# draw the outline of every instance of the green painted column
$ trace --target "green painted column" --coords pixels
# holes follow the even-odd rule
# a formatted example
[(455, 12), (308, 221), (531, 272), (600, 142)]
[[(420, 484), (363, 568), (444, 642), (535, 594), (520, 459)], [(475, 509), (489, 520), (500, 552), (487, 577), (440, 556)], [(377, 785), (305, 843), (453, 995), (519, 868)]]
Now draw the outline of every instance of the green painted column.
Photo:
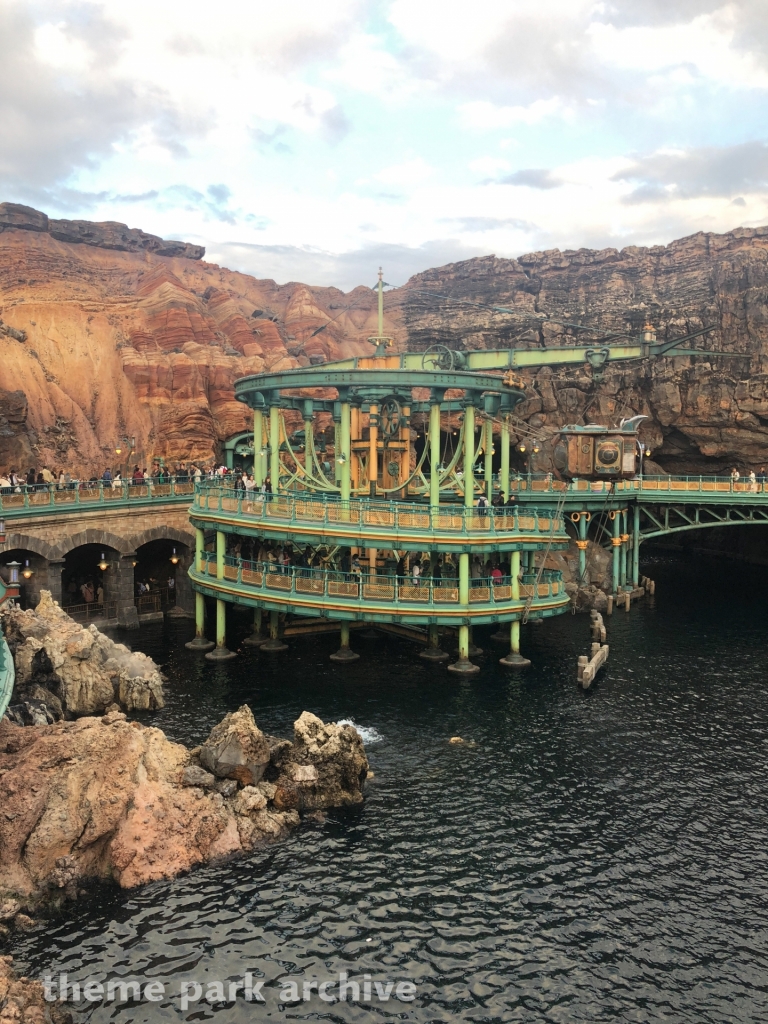
[(521, 557), (520, 550), (511, 552), (511, 590), (512, 600), (516, 601), (520, 601), (520, 579)]
[(341, 476), (341, 467), (338, 461), (338, 454), (340, 451), (340, 423), (338, 420), (334, 420), (334, 451), (336, 454), (335, 458), (334, 477), (335, 482), (339, 483)]
[(463, 606), (469, 606), (469, 553), (461, 553), (459, 556), (459, 603)]
[(458, 648), (459, 646), (459, 661), (464, 662), (468, 660), (469, 656), (469, 627), (463, 624), (459, 629)]
[(587, 512), (581, 512), (578, 525), (579, 531), (579, 540), (576, 542), (579, 550), (579, 576), (580, 584), (584, 585), (586, 581), (587, 553), (588, 541), (587, 537), (588, 527)]
[(260, 487), (264, 481), (264, 460), (261, 451), (263, 444), (263, 416), (261, 408), (254, 410), (254, 461), (253, 470), (256, 487)]
[(627, 582), (627, 550), (628, 544), (627, 521), (627, 510), (621, 511), (621, 535), (622, 543), (620, 549), (620, 583), (622, 588), (626, 588)]
[(501, 450), (500, 455), (501, 459), (500, 476), (500, 481), (501, 491), (506, 500), (509, 496), (510, 478), (510, 431), (509, 420), (507, 416), (503, 416), (501, 428)]
[(340, 468), (340, 495), (342, 502), (348, 503), (351, 496), (351, 418), (350, 403), (342, 400), (341, 407), (341, 418), (339, 427), (340, 443), (340, 451), (337, 457), (337, 465), (341, 456), (344, 460)]
[(430, 504), (433, 509), (439, 506), (440, 500), (439, 468), (440, 460), (440, 424), (441, 410), (440, 403), (435, 401), (430, 407), (429, 435), (430, 441)]
[(514, 654), (520, 655), (520, 621), (516, 619), (511, 622), (510, 627), (510, 651)]
[(220, 580), (224, 578), (224, 571), (226, 547), (226, 537), (225, 533), (221, 531), (216, 531), (216, 554), (217, 576)]
[(633, 556), (632, 579), (633, 587), (638, 588), (640, 576), (639, 571), (640, 530), (640, 510), (639, 503), (636, 502), (634, 506), (633, 527)]
[(276, 611), (270, 611), (269, 634), (271, 640), (279, 640), (279, 613)]
[(270, 406), (269, 423), (270, 467), (270, 477), (272, 490), (274, 494), (278, 494), (279, 484), (280, 444), (280, 411), (277, 405)]
[(221, 600), (216, 600), (216, 644), (217, 648), (226, 648), (226, 603)]
[(613, 553), (612, 564), (612, 592), (615, 596), (618, 592), (620, 571), (620, 556), (621, 540), (620, 531), (621, 521), (620, 514), (617, 510), (614, 514), (613, 523), (612, 549)]
[(492, 470), (493, 436), (493, 423), (491, 418), (487, 417), (484, 424), (484, 479), (486, 491), (486, 497), (489, 503), (493, 500), (493, 475)]
[(464, 504), (468, 508), (473, 507), (474, 493), (475, 426), (475, 410), (473, 406), (467, 405), (464, 412), (464, 464), (463, 468)]
[(203, 572), (204, 533), (204, 532), (201, 528), (195, 528), (195, 570), (199, 573)]
[(196, 638), (205, 638), (205, 603), (203, 593), (195, 592), (195, 625), (196, 629), (195, 634)]

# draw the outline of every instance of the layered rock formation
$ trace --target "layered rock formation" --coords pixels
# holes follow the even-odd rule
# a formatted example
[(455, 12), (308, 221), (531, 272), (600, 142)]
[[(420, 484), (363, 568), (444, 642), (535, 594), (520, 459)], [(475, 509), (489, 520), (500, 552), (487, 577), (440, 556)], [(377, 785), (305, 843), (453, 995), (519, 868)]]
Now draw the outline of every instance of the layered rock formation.
[[(233, 399), (233, 381), (243, 375), (372, 351), (366, 340), (376, 329), (376, 294), (363, 286), (346, 295), (335, 289), (261, 281), (205, 263), (198, 247), (164, 240), (121, 225), (51, 220), (28, 208), (0, 203), (0, 388), (15, 393), (8, 414), (0, 392), (0, 461), (3, 469), (32, 455), (37, 466), (47, 463), (93, 472), (118, 461), (113, 449), (124, 435), (137, 439), (130, 461), (147, 463), (151, 458), (212, 458), (223, 439), (249, 429), (249, 412)], [(768, 227), (692, 236), (662, 247), (536, 253), (513, 260), (485, 257), (424, 272), (388, 295), (386, 325), (398, 348), (421, 349), (436, 343), (459, 349), (537, 347), (635, 335), (649, 318), (662, 339), (680, 338), (708, 325), (715, 329), (690, 345), (713, 354), (619, 365), (597, 383), (585, 366), (529, 374), (530, 396), (518, 415), (545, 434), (568, 422), (609, 422), (637, 412), (650, 416), (642, 434), (662, 466), (671, 472), (720, 472), (761, 462), (768, 434)], [(506, 307), (510, 312), (496, 312), (464, 301)]]
[(86, 628), (73, 620), (52, 599), (49, 591), (42, 590), (37, 608), (27, 610), (3, 606), (0, 621), (14, 659), (16, 674), (15, 695), (8, 715), (20, 724), (43, 724), (62, 718), (100, 713), (116, 702), (127, 710), (153, 710), (164, 706), (162, 677), (156, 664), (147, 656), (114, 642), (92, 625)]
[(193, 751), (168, 740), (162, 731), (129, 721), (120, 711), (47, 726), (20, 728), (3, 719), (0, 727), (0, 898), (23, 900), (49, 892), (75, 895), (85, 879), (113, 880), (125, 888), (179, 874), (199, 864), (239, 854), (280, 837), (299, 822), (299, 811), (360, 804), (368, 766), (361, 738), (351, 726), (326, 725), (306, 711), (295, 724), (294, 742), (267, 737), (259, 730), (247, 705), (226, 717), (201, 747)]
[[(20, 470), (31, 454), (35, 465), (62, 466), (91, 474), (125, 460), (147, 464), (154, 455), (172, 459), (211, 459), (222, 440), (252, 426), (248, 410), (234, 400), (233, 383), (240, 375), (309, 363), (310, 355), (333, 359), (370, 351), (366, 338), (375, 331), (376, 295), (365, 287), (346, 296), (336, 289), (261, 281), (202, 262), (200, 247), (165, 241), (121, 225), (53, 221), (28, 208), (0, 203), (0, 317), (10, 333), (0, 332), (0, 468)], [(30, 409), (27, 418), (6, 413), (1, 389), (22, 393)], [(118, 458), (114, 451), (123, 437), (135, 438), (135, 450)], [(327, 324), (327, 328), (312, 339), (313, 330)], [(352, 302), (355, 308), (337, 315)]]
[[(664, 470), (679, 473), (722, 473), (735, 464), (744, 467), (762, 464), (768, 436), (768, 228), (738, 229), (725, 235), (699, 234), (660, 247), (535, 253), (511, 261), (490, 256), (431, 270), (412, 278), (396, 297), (397, 317), (413, 349), (436, 343), (459, 349), (519, 347), (542, 349), (552, 345), (620, 343), (625, 336), (637, 336), (648, 319), (655, 326), (659, 340), (682, 339), (705, 326), (714, 330), (682, 346), (716, 353), (618, 365), (599, 383), (585, 367), (545, 370), (528, 375), (530, 398), (517, 413), (544, 434), (568, 422), (616, 423), (621, 417), (641, 413), (650, 417), (640, 432)], [(511, 314), (465, 304), (461, 300), (505, 307)], [(537, 468), (549, 468), (543, 454)]]
[(12, 959), (8, 957), (0, 957), (0, 1024), (72, 1024), (72, 1015), (60, 1006), (46, 1001), (44, 988), (41, 982), (19, 975), (14, 971)]

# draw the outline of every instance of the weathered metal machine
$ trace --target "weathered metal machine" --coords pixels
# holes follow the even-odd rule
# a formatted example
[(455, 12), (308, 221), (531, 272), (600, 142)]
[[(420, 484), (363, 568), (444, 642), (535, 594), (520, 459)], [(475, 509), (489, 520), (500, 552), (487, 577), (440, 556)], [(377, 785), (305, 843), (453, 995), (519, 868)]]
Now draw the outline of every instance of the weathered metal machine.
[(570, 479), (625, 479), (636, 476), (639, 451), (636, 424), (613, 428), (591, 424), (584, 426), (567, 426), (562, 429), (553, 451), (554, 465), (563, 477)]

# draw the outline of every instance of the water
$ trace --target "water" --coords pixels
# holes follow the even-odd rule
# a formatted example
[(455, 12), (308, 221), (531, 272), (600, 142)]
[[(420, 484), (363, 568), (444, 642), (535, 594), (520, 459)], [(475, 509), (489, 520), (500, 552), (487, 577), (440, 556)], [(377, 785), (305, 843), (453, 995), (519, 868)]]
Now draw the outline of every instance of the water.
[[(166, 983), (161, 1002), (80, 1005), (75, 1018), (94, 1022), (295, 1020), (366, 1021), (727, 1022), (768, 1021), (768, 875), (766, 871), (768, 723), (764, 664), (768, 629), (765, 570), (700, 559), (688, 562), (660, 561), (645, 568), (659, 582), (655, 609), (644, 603), (609, 620), (610, 665), (590, 693), (575, 687), (576, 655), (588, 651), (588, 618), (567, 616), (524, 631), (524, 648), (535, 666), (517, 677), (496, 666), (503, 649), (481, 636), (483, 672), (464, 682), (420, 661), (407, 641), (352, 639), (362, 659), (353, 666), (332, 666), (333, 636), (291, 641), (291, 652), (275, 657), (245, 650), (237, 661), (216, 667), (183, 649), (188, 623), (143, 631), (134, 642), (166, 664), (169, 707), (147, 718), (187, 743), (199, 742), (224, 712), (248, 701), (265, 731), (290, 735), (291, 723), (305, 707), (327, 720), (352, 719), (366, 736), (373, 778), (364, 808), (303, 826), (287, 840), (233, 864), (199, 869), (188, 876), (127, 893), (98, 887), (49, 928), (22, 938), (13, 951), (23, 969), (34, 976), (65, 971), (73, 978), (136, 977)], [(362, 1003), (284, 1002), (284, 982), (332, 979), (345, 969), (351, 978), (416, 983), (416, 1000)], [(183, 1011), (177, 995), (182, 981), (240, 980), (249, 969), (264, 985), (265, 1003), (192, 1004)]]

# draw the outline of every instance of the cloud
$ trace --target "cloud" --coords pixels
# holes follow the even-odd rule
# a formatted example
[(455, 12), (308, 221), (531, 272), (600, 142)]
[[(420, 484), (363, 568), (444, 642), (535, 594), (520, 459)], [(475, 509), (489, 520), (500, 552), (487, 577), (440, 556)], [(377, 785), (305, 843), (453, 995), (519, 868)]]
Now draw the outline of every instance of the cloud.
[(768, 144), (761, 141), (751, 141), (727, 147), (703, 147), (680, 151), (661, 151), (639, 158), (612, 176), (612, 180), (635, 184), (634, 190), (623, 198), (623, 203), (666, 202), (675, 199), (690, 199), (708, 196), (731, 198), (743, 193), (765, 192), (768, 188)]
[[(36, 28), (32, 15), (33, 8), (15, 0), (0, 4), (0, 181), (6, 187), (33, 189), (47, 186), (66, 177), (74, 168), (93, 166), (110, 154), (114, 143), (125, 139), (144, 120), (151, 120), (153, 112), (136, 94), (129, 83), (114, 79), (111, 74), (111, 56), (116, 34), (95, 8), (79, 28), (80, 38), (73, 32), (68, 34), (70, 45), (64, 67), (45, 63), (36, 47)], [(91, 42), (99, 49), (91, 58)]]
[(321, 133), (324, 139), (332, 145), (336, 145), (351, 132), (352, 125), (340, 105), (335, 106), (323, 112), (320, 116)]
[(205, 260), (261, 278), (275, 279), (280, 283), (299, 281), (316, 285), (335, 286), (347, 292), (363, 283), (373, 285), (379, 264), (385, 267), (387, 280), (394, 284), (401, 284), (414, 274), (430, 268), (485, 254), (485, 250), (456, 239), (436, 239), (415, 247), (386, 243), (373, 243), (345, 253), (334, 253), (315, 248), (274, 245), (259, 245), (231, 242), (220, 244), (209, 243)]
[(485, 216), (465, 216), (461, 217), (443, 218), (444, 222), (454, 224), (458, 230), (470, 233), (482, 233), (509, 227), (519, 231), (529, 232), (537, 230), (536, 225), (523, 219), (510, 217), (504, 218)]
[(504, 177), (497, 179), (496, 183), (501, 184), (526, 187), (542, 190), (555, 189), (564, 183), (561, 179), (553, 175), (550, 170), (541, 168), (522, 169)]

